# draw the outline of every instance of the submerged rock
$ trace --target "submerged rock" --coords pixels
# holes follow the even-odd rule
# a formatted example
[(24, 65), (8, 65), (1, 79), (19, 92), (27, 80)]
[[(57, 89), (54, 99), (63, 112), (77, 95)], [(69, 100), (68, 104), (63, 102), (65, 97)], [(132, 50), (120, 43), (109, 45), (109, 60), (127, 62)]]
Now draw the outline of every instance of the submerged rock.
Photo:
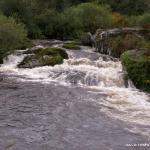
[(44, 49), (37, 49), (33, 51), (30, 51), (32, 54), (27, 55), (24, 59), (18, 66), (20, 68), (32, 68), (42, 66), (48, 65), (53, 66), (57, 64), (61, 64), (63, 63), (63, 59), (68, 59), (68, 55), (67, 54), (63, 49), (57, 48), (48, 48)]

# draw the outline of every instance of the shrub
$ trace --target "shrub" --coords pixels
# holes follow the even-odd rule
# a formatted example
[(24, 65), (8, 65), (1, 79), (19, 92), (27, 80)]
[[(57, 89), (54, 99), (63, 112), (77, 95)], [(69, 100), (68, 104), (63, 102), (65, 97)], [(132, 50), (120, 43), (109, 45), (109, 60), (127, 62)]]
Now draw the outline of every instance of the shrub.
[(150, 1), (148, 0), (135, 0), (137, 1), (133, 0), (96, 0), (100, 3), (103, 4), (107, 4), (111, 6), (111, 7), (114, 12), (118, 12), (122, 14), (133, 15), (138, 15), (142, 14), (147, 11), (149, 11), (150, 7), (149, 3)]
[(150, 29), (150, 13), (147, 13), (139, 17), (137, 24), (142, 26), (147, 27)]
[(150, 62), (147, 56), (147, 51), (128, 51), (124, 53), (121, 57), (122, 62), (125, 67), (127, 70), (129, 78), (132, 80), (136, 87), (143, 90), (150, 91), (150, 75), (149, 77), (150, 73)]
[(44, 9), (41, 14), (36, 17), (36, 21), (38, 26), (40, 29), (42, 33), (40, 34), (45, 35), (46, 38), (51, 38), (55, 37), (56, 33), (56, 29), (55, 28), (57, 24), (57, 21), (59, 17), (59, 13), (54, 10), (50, 9)]
[(78, 16), (75, 15), (76, 13), (73, 8), (69, 8), (65, 10), (60, 16), (59, 22), (57, 26), (56, 25), (58, 33), (58, 37), (61, 37), (63, 34), (63, 38), (64, 40), (78, 38), (80, 34), (82, 31), (82, 25), (80, 21), (78, 20)]
[(128, 18), (124, 15), (122, 15), (118, 13), (113, 13), (112, 16), (112, 22), (114, 27), (123, 27), (128, 25), (129, 23), (128, 22)]
[(8, 18), (2, 15), (0, 15), (0, 42), (1, 40), (0, 47), (0, 52), (1, 58), (2, 58), (7, 55), (8, 52), (14, 50), (14, 49), (18, 49), (25, 48), (27, 45), (28, 47), (29, 41), (27, 37), (27, 32), (23, 24), (19, 23), (16, 23), (14, 19), (12, 18)]
[(84, 3), (82, 4), (81, 4), (76, 7), (74, 7), (72, 11), (73, 11), (75, 16), (76, 16), (77, 22), (80, 22), (82, 26), (82, 30), (86, 32), (96, 33), (94, 32), (99, 28), (107, 28), (111, 26), (112, 19), (110, 14), (110, 10), (108, 6), (104, 6), (98, 5), (94, 3)]

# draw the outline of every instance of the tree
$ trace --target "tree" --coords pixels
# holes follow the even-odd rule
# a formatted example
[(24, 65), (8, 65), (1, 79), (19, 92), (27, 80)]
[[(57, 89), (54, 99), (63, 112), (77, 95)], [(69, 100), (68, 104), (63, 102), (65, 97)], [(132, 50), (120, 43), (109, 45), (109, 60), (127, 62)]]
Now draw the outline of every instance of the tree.
[(150, 10), (150, 0), (135, 0), (137, 1), (133, 0), (98, 0), (98, 3), (101, 4), (106, 4), (110, 5), (112, 9), (114, 12), (118, 12), (123, 14), (132, 15), (140, 15)]
[(6, 17), (2, 15), (0, 15), (0, 61), (2, 64), (2, 58), (6, 56), (8, 52), (13, 50), (16, 49), (25, 48), (27, 46), (28, 42), (27, 36), (27, 32), (23, 24), (19, 23), (16, 23), (14, 19), (9, 17), (9, 18)]
[(73, 8), (74, 14), (76, 17), (79, 23), (80, 22), (82, 25), (83, 31), (88, 32), (96, 33), (94, 32), (99, 28), (109, 28), (111, 25), (111, 20), (112, 22), (111, 18), (112, 20), (110, 13), (111, 12), (109, 8), (110, 7), (98, 5), (94, 3), (85, 3), (78, 5), (79, 6)]

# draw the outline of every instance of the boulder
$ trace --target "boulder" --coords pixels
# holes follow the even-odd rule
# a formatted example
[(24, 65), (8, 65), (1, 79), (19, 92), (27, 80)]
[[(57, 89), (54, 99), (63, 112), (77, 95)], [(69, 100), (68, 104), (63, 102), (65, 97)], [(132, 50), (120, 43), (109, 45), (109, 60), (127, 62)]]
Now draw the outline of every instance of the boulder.
[(88, 33), (84, 33), (81, 37), (81, 41), (82, 45), (87, 46), (93, 46), (94, 44), (94, 39), (91, 33), (89, 31)]
[(150, 29), (146, 28), (142, 28), (134, 27), (136, 28), (131, 28), (125, 27), (127, 28), (117, 28), (106, 30), (98, 29), (95, 35), (94, 34), (95, 46), (97, 51), (103, 54), (107, 54), (116, 57), (120, 57), (120, 55), (125, 51), (123, 50), (127, 50), (135, 48), (139, 48), (141, 43), (144, 39), (144, 38), (148, 36), (150, 32)]
[(37, 67), (44, 66), (48, 65), (53, 66), (57, 64), (62, 64), (64, 59), (68, 59), (68, 55), (67, 54), (63, 49), (57, 48), (49, 48), (45, 49), (39, 49), (35, 51), (34, 52), (34, 53), (27, 55), (24, 59), (18, 66), (20, 68), (32, 68)]

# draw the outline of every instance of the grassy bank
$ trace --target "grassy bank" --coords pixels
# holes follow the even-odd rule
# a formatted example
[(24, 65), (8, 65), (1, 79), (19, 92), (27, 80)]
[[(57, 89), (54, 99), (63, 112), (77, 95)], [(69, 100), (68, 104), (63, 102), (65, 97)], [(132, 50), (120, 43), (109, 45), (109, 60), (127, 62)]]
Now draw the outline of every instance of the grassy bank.
[(136, 51), (128, 51), (124, 53), (123, 54), (121, 57), (122, 63), (125, 67), (128, 73), (129, 78), (131, 79), (136, 87), (143, 90), (150, 92), (150, 53), (146, 50), (138, 50), (140, 51), (134, 50)]

